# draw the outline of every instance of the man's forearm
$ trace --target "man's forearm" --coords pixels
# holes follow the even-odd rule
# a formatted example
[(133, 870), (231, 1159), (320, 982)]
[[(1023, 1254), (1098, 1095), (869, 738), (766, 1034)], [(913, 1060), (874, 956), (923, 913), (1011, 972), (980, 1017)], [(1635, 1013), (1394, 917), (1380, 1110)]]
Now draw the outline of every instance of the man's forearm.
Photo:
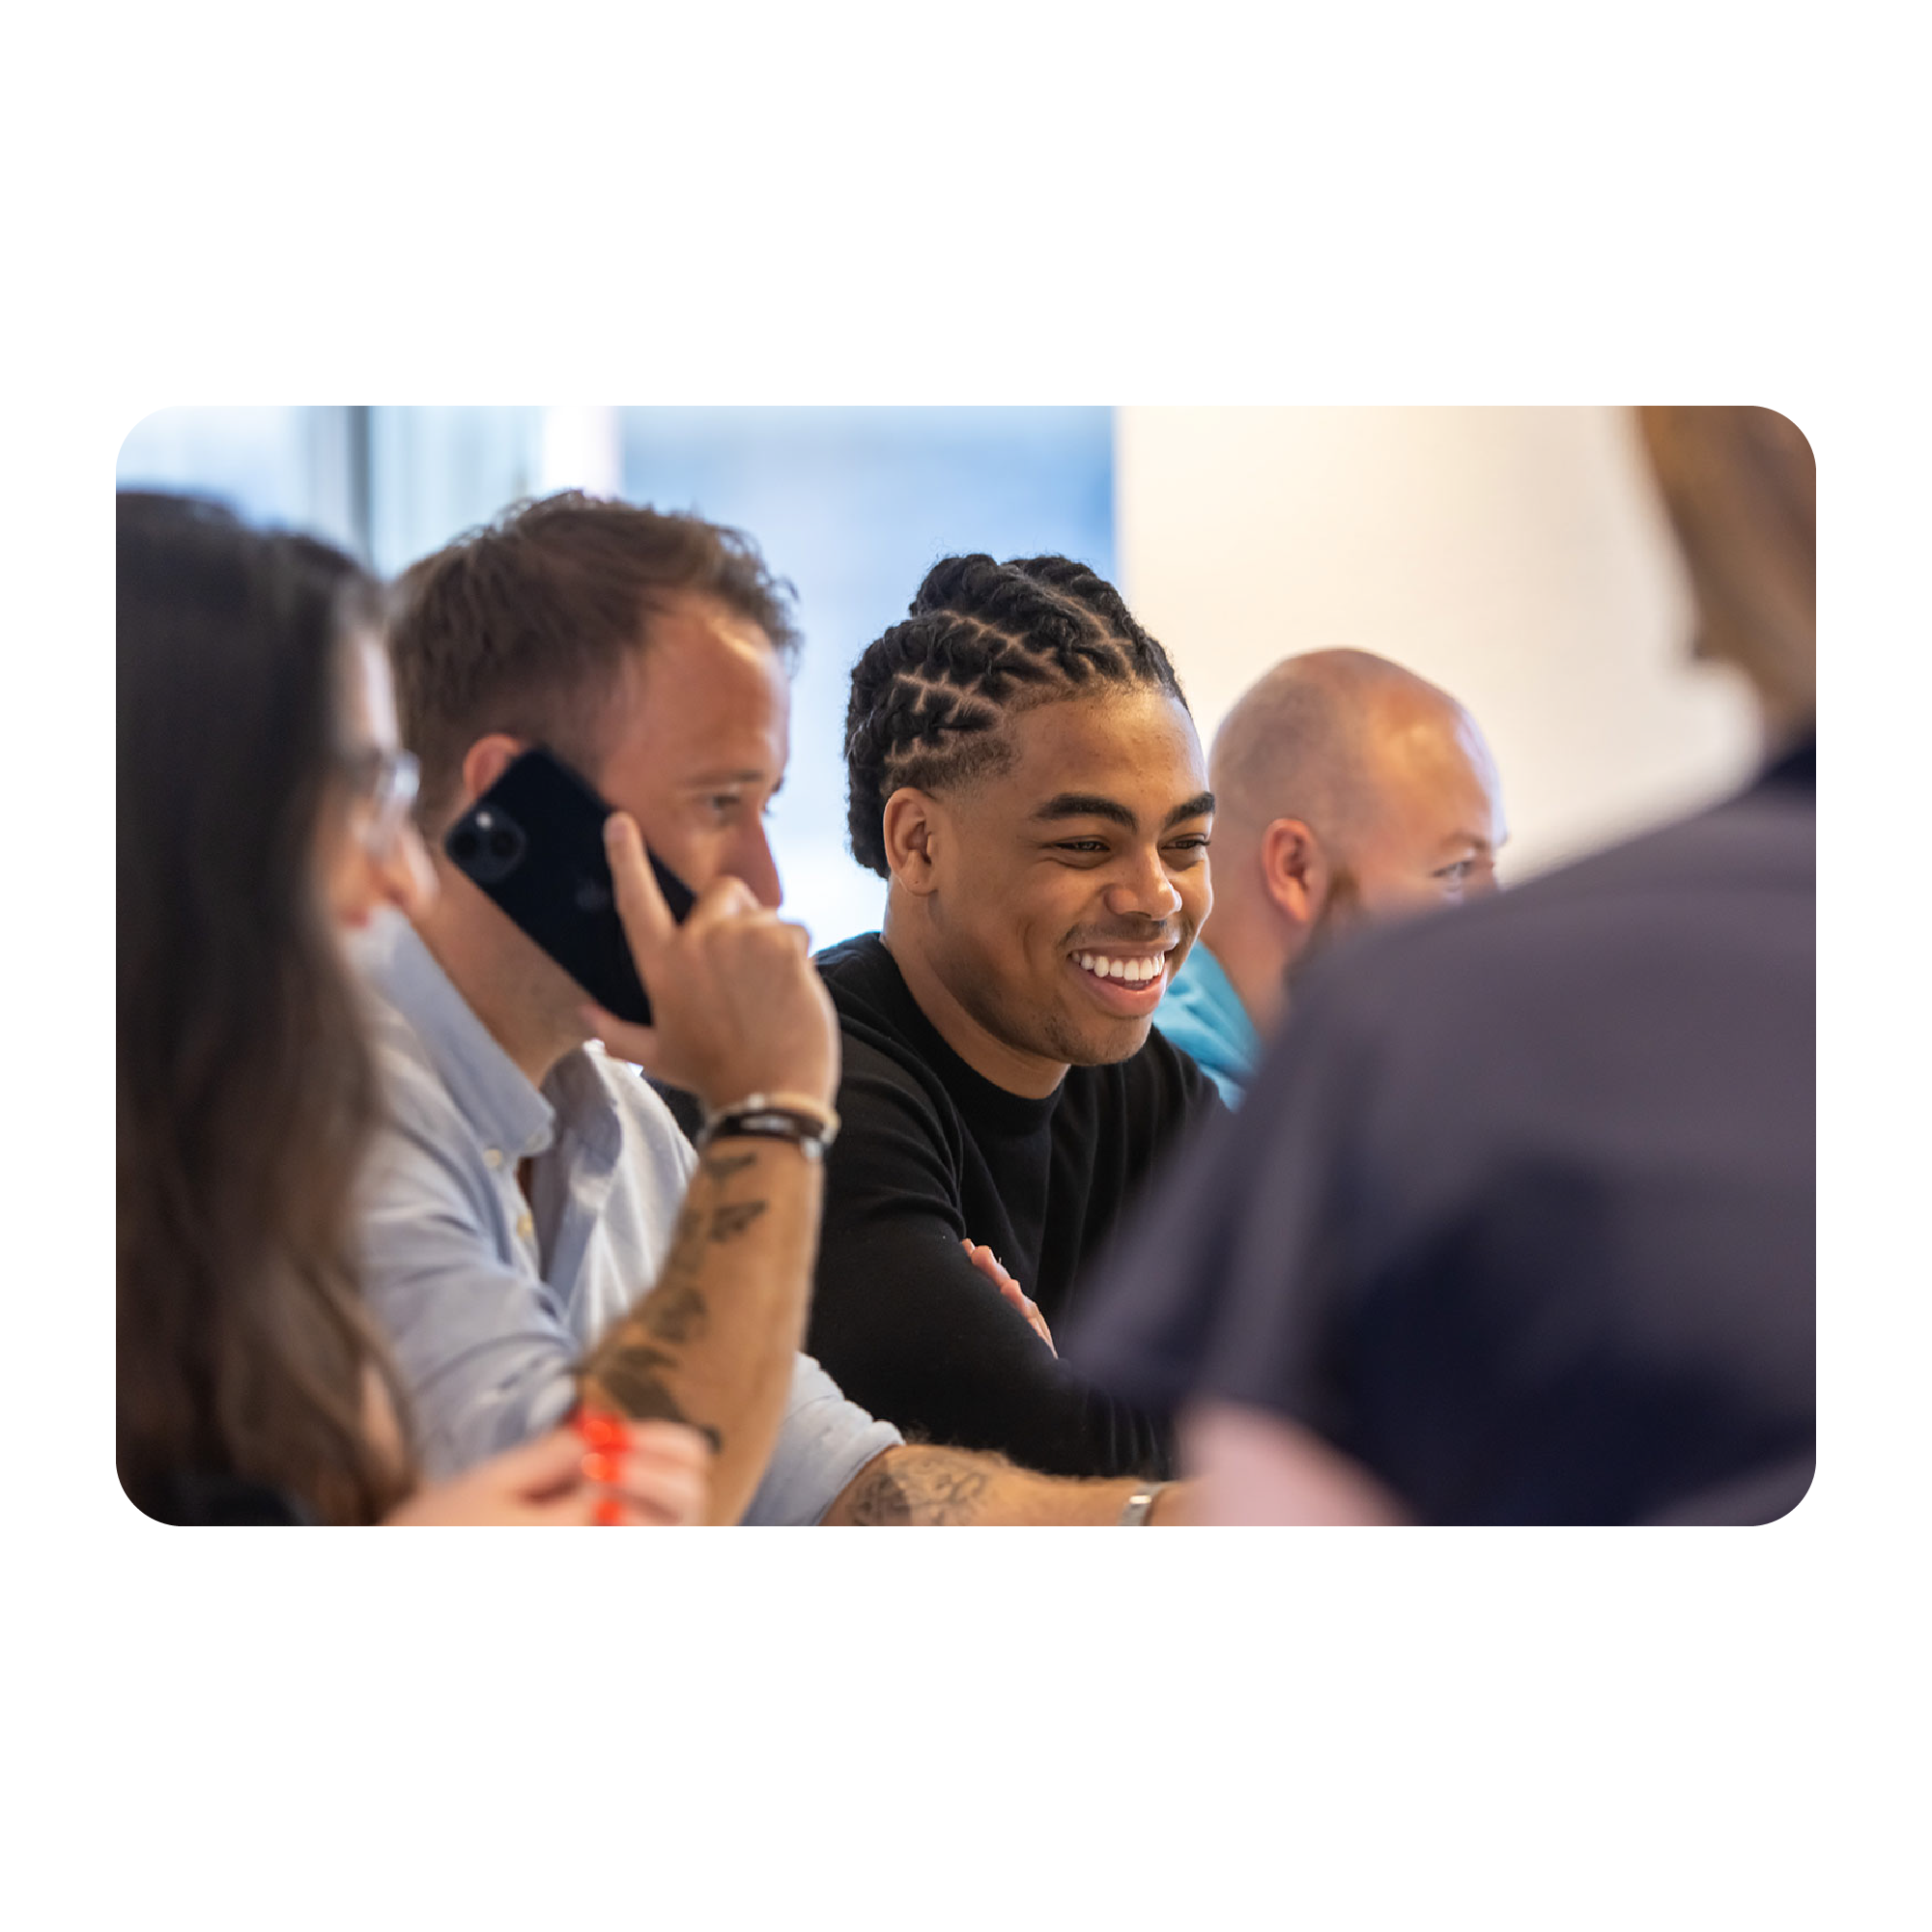
[[(910, 1525), (930, 1524), (995, 1525), (1116, 1524), (1129, 1499), (1145, 1485), (1134, 1479), (1086, 1480), (1048, 1476), (1021, 1469), (996, 1455), (910, 1443), (876, 1457), (845, 1489), (823, 1520), (827, 1525)], [(1148, 1520), (1152, 1525), (1185, 1521), (1187, 1484), (1165, 1487)]]
[(634, 1417), (664, 1417), (689, 1423), (710, 1436), (716, 1455), (712, 1475), (712, 1521), (736, 1523), (752, 1499), (781, 1423), (806, 1319), (823, 1184), (821, 1164), (794, 1147), (775, 1141), (724, 1138), (706, 1149), (689, 1184), (668, 1257), (655, 1286), (586, 1357), (580, 1374), (585, 1399)]

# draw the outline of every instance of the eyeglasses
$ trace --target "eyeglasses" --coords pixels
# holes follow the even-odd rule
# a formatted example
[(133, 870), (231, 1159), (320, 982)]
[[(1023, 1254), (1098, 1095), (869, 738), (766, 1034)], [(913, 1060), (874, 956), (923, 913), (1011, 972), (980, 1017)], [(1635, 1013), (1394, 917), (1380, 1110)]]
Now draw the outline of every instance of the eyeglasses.
[(359, 831), (369, 856), (381, 863), (393, 855), (419, 789), (419, 764), (412, 753), (371, 748), (337, 753), (337, 760), (367, 814)]

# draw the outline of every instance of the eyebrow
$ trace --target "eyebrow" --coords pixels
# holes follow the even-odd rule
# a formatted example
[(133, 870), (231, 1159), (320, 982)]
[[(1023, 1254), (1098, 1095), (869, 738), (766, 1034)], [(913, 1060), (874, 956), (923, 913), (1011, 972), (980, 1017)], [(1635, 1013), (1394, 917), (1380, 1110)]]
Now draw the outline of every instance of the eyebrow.
[(1450, 836), (1439, 842), (1436, 848), (1437, 855), (1444, 855), (1472, 847), (1479, 856), (1493, 856), (1498, 847), (1484, 836), (1467, 831)]
[[(695, 776), (685, 781), (685, 789), (698, 789), (726, 784), (759, 783), (766, 776), (764, 772), (754, 768), (705, 773)], [(781, 775), (774, 791), (783, 782)]]
[[(1129, 808), (1120, 802), (1099, 794), (1067, 792), (1058, 794), (1041, 805), (1032, 815), (1037, 822), (1075, 817), (1096, 817), (1116, 822), (1131, 832), (1138, 829), (1138, 819)], [(1216, 806), (1212, 791), (1205, 791), (1174, 808), (1162, 822), (1164, 830), (1187, 819), (1211, 813)]]

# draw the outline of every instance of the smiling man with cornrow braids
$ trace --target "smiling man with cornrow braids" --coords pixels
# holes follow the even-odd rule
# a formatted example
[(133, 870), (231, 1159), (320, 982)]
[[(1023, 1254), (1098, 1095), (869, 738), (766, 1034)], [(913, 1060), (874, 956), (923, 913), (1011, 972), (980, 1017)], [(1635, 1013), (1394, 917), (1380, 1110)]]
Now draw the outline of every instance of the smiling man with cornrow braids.
[(832, 1151), (809, 1346), (853, 1399), (919, 1439), (1003, 1452), (1030, 1468), (1073, 1475), (1167, 1477), (1172, 1460), (1166, 1435), (1140, 1411), (1101, 1394), (1059, 1361), (1050, 1340), (1074, 1278), (1173, 1140), (1221, 1102), (1193, 1062), (1151, 1029), (1159, 1001), (1211, 905), (1207, 852), (1213, 806), (1199, 742), (1169, 660), (1102, 578), (1064, 556), (1007, 561), (977, 554), (940, 560), (898, 623), (874, 641), (854, 669), (847, 726), (850, 837), (855, 857), (891, 882), (883, 928), (818, 955), (842, 1029), (841, 1136)]

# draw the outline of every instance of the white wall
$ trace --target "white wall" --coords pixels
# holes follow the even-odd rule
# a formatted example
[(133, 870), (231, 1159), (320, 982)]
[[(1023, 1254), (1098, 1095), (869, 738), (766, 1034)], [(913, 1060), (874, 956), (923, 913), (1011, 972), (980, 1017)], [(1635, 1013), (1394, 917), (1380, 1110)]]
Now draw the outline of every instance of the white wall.
[(1118, 537), (1122, 594), (1175, 661), (1206, 745), (1234, 697), (1278, 657), (1343, 644), (1387, 655), (1446, 687), (1475, 714), (1498, 758), (1511, 832), (1503, 876), (1517, 878), (1715, 796), (1743, 779), (1757, 756), (1754, 718), (1743, 682), (1728, 670), (1689, 663), (1687, 593), (1626, 412), (1605, 409), (1122, 409), (1115, 419)]

